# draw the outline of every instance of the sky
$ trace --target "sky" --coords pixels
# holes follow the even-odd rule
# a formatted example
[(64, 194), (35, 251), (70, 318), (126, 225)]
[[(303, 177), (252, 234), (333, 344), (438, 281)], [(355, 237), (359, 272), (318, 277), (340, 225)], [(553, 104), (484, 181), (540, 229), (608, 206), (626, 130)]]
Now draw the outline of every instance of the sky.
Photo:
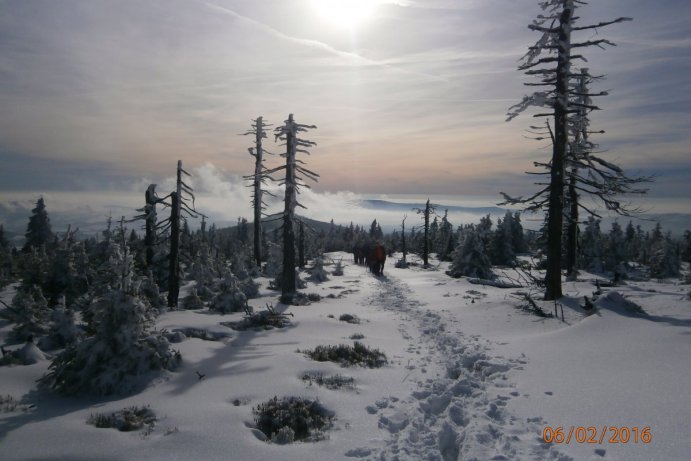
[[(149, 183), (157, 183), (159, 194), (168, 194), (178, 158), (193, 176), (190, 181), (200, 195), (199, 207), (220, 222), (250, 215), (249, 194), (241, 177), (253, 171), (252, 138), (242, 135), (258, 115), (275, 126), (294, 113), (297, 122), (318, 126), (305, 136), (318, 144), (303, 161), (322, 176), (305, 199), (318, 217), (348, 218), (339, 212), (362, 197), (445, 196), (465, 203), (481, 198), (494, 203), (501, 201), (500, 191), (519, 196), (533, 191), (532, 163), (549, 159), (551, 146), (526, 138), (529, 125), (545, 123), (527, 113), (506, 123), (506, 110), (530, 90), (523, 84), (532, 81), (516, 69), (521, 57), (539, 36), (526, 27), (540, 11), (537, 0), (351, 0), (345, 8), (339, 0), (0, 0), (0, 217), (10, 228), (12, 218), (26, 213), (42, 194), (50, 210), (78, 220), (90, 215), (104, 222), (106, 214), (133, 214)], [(627, 16), (635, 20), (602, 29), (599, 33), (619, 46), (584, 50), (592, 73), (608, 77), (596, 89), (611, 93), (597, 102), (603, 110), (591, 114), (592, 126), (607, 132), (595, 138), (607, 156), (633, 174), (656, 175), (647, 198), (633, 202), (652, 204), (654, 211), (691, 211), (691, 130), (691, 3), (679, 0), (595, 0), (580, 9), (581, 25)], [(283, 148), (270, 138), (264, 147), (278, 154)], [(269, 157), (267, 166), (279, 166), (281, 157)], [(583, 32), (574, 39), (593, 39), (594, 32)]]

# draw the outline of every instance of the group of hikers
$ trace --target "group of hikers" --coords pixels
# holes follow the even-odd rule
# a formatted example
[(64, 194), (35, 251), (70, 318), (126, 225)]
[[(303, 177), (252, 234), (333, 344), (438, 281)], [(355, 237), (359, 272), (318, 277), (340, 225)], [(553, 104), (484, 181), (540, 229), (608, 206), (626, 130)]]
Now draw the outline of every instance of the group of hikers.
[(386, 252), (385, 248), (381, 243), (373, 241), (364, 241), (356, 244), (353, 248), (354, 262), (360, 265), (366, 265), (373, 274), (377, 276), (383, 276), (383, 270), (386, 257)]

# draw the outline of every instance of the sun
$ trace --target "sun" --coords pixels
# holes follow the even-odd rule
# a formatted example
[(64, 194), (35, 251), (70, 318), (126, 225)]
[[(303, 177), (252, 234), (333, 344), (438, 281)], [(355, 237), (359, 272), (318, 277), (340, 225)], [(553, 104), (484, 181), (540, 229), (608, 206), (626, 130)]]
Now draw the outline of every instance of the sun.
[(311, 0), (312, 5), (320, 16), (326, 21), (338, 27), (351, 28), (355, 27), (366, 21), (372, 14), (376, 7), (380, 2), (376, 0)]

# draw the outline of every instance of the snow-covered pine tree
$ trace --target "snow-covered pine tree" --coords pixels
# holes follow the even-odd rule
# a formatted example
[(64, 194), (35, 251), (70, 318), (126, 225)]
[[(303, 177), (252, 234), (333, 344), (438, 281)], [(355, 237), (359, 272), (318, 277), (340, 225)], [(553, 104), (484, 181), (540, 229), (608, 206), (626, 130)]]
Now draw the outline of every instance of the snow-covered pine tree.
[(286, 160), (286, 165), (267, 171), (268, 175), (285, 169), (285, 178), (283, 182), (285, 186), (285, 194), (282, 230), (283, 234), (283, 262), (281, 284), (282, 295), (293, 295), (296, 290), (296, 277), (295, 270), (296, 266), (295, 243), (295, 206), (306, 208), (297, 201), (297, 197), (300, 187), (309, 187), (298, 174), (317, 182), (319, 175), (300, 165), (304, 163), (296, 158), (297, 152), (309, 154), (308, 148), (316, 146), (315, 142), (300, 138), (298, 134), (316, 128), (316, 126), (296, 123), (293, 114), (289, 114), (288, 120), (274, 130), (275, 138), (285, 142), (286, 152), (282, 155)]
[(680, 256), (677, 245), (674, 242), (669, 233), (663, 237), (655, 240), (651, 246), (649, 266), (651, 277), (660, 279), (672, 277), (678, 277), (680, 274)]
[(216, 296), (212, 300), (209, 305), (210, 310), (223, 314), (242, 311), (247, 306), (247, 297), (243, 292), (241, 288), (241, 283), (235, 275), (229, 269), (224, 275), (218, 287)]
[(448, 219), (448, 210), (446, 210), (441, 220), (437, 234), (436, 240), (434, 246), (435, 251), (437, 252), (438, 256), (441, 261), (450, 261), (450, 256), (453, 251), (455, 244), (453, 237), (453, 227)]
[(526, 199), (520, 198), (516, 199), (503, 194), (508, 203), (532, 203), (532, 207), (542, 208), (547, 206), (547, 259), (545, 281), (545, 300), (556, 300), (562, 296), (561, 277), (562, 238), (565, 178), (569, 140), (569, 115), (573, 110), (569, 107), (573, 92), (571, 64), (575, 59), (585, 59), (581, 54), (572, 54), (572, 50), (593, 46), (602, 48), (606, 45), (614, 45), (611, 41), (604, 39), (589, 40), (576, 43), (572, 43), (572, 32), (593, 30), (630, 19), (622, 17), (611, 21), (585, 26), (577, 26), (576, 8), (588, 3), (581, 0), (543, 0), (538, 3), (543, 11), (528, 27), (532, 30), (541, 33), (541, 37), (524, 56), (519, 69), (528, 75), (539, 77), (539, 83), (527, 83), (528, 86), (540, 86), (546, 88), (524, 97), (522, 101), (509, 109), (507, 121), (512, 119), (529, 107), (536, 106), (552, 109), (553, 113), (538, 113), (536, 117), (553, 117), (554, 125), (552, 159), (548, 162), (550, 179), (548, 183), (538, 183), (542, 188), (539, 192)]
[(14, 277), (14, 266), (15, 264), (10, 244), (6, 237), (3, 225), (0, 223), (0, 289), (12, 282)]
[(31, 337), (38, 337), (44, 335), (49, 331), (50, 309), (41, 289), (39, 285), (30, 285), (22, 284), (17, 291), (12, 301), (11, 306), (7, 311), (7, 316), (11, 322), (15, 324), (8, 338), (10, 342), (15, 343), (25, 342)]
[(153, 316), (147, 302), (141, 299), (138, 290), (139, 286), (134, 270), (133, 256), (128, 247), (125, 237), (123, 218), (119, 240), (111, 242), (111, 256), (109, 260), (109, 281), (100, 285), (107, 287), (102, 295), (93, 299), (90, 306), (93, 335), (77, 343), (70, 345), (60, 354), (54, 358), (47, 373), (39, 380), (41, 384), (67, 395), (78, 395), (85, 394), (106, 395), (131, 392), (141, 385), (143, 380), (149, 378), (152, 372), (175, 369), (181, 360), (180, 354), (172, 349), (166, 337), (153, 330)]
[(682, 261), (686, 262), (691, 264), (691, 231), (687, 230), (684, 232), (683, 239), (681, 257)]
[(586, 269), (598, 273), (604, 272), (604, 245), (603, 238), (600, 227), (600, 220), (590, 216), (586, 222), (585, 230), (581, 233), (580, 244), (580, 258), (582, 266)]
[(461, 242), (457, 247), (452, 256), (453, 258), (450, 269), (447, 274), (455, 278), (463, 276), (486, 279), (492, 279), (494, 276), (491, 270), (491, 263), (485, 251), (485, 247), (475, 226), (470, 226), (464, 230)]
[(503, 220), (498, 218), (496, 229), (492, 237), (490, 247), (490, 257), (492, 264), (506, 266), (514, 266), (516, 262), (516, 256), (513, 244), (512, 233), (513, 216), (510, 211), (507, 211)]
[(620, 271), (620, 266), (626, 262), (625, 255), (624, 233), (619, 223), (615, 220), (612, 225), (607, 237), (605, 258), (604, 259), (605, 269), (609, 271)]

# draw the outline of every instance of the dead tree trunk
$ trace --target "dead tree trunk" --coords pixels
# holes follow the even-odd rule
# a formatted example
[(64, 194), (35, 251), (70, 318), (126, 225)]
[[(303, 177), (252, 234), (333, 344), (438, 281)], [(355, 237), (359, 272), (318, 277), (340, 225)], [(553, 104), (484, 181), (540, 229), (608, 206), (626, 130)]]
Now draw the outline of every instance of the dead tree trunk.
[[(281, 287), (283, 295), (295, 293), (296, 288), (296, 281), (295, 270), (296, 264), (294, 222), (297, 197), (295, 168), (296, 146), (296, 134), (294, 130), (288, 130), (286, 134), (286, 155), (285, 200), (283, 226), (283, 257), (282, 280)], [(293, 114), (289, 114), (288, 124), (294, 124)]]
[(146, 205), (144, 209), (145, 223), (145, 236), (144, 243), (146, 251), (146, 256), (145, 254), (147, 270), (153, 268), (153, 262), (155, 254), (154, 248), (156, 243), (156, 222), (157, 218), (156, 213), (156, 207), (157, 199), (155, 190), (156, 186), (155, 184), (151, 184), (147, 189), (145, 196)]
[(434, 212), (436, 208), (436, 205), (431, 205), (428, 198), (424, 209), (415, 208), (418, 214), (423, 214), (424, 224), (423, 247), (423, 255), (422, 253), (424, 268), (429, 266), (428, 258), (429, 260), (429, 226), (430, 214)]
[(554, 118), (555, 122), (554, 141), (550, 175), (550, 186), (547, 231), (547, 253), (544, 300), (555, 300), (562, 297), (561, 273), (561, 261), (564, 191), (564, 176), (565, 162), (568, 144), (568, 121), (570, 54), (571, 26), (573, 11), (573, 6), (565, 6), (560, 16), (559, 21), (556, 79), (556, 99), (554, 107)]
[(283, 236), (283, 264), (281, 280), (281, 288), (283, 296), (295, 294), (296, 288), (296, 276), (295, 231), (294, 227), (296, 206), (305, 207), (297, 202), (297, 194), (300, 186), (309, 187), (299, 181), (304, 179), (296, 174), (300, 173), (306, 178), (316, 181), (319, 175), (300, 165), (304, 163), (296, 160), (296, 152), (309, 154), (308, 148), (316, 145), (316, 143), (298, 137), (298, 132), (309, 130), (317, 126), (297, 124), (294, 120), (292, 113), (283, 125), (274, 129), (276, 138), (285, 141), (286, 151), (283, 155), (286, 159), (286, 165), (264, 172), (270, 174), (285, 169), (285, 203), (282, 228)]
[(299, 225), (298, 248), (298, 265), (300, 268), (304, 268), (306, 263), (305, 252), (305, 236), (304, 225), (303, 221), (300, 221)]
[(263, 129), (263, 117), (259, 116), (256, 121), (255, 154), (255, 167), (254, 182), (253, 186), (254, 190), (254, 256), (256, 265), (261, 268), (262, 258), (262, 247), (261, 243), (262, 227), (261, 219), (262, 217), (262, 194), (263, 196), (262, 183), (263, 155), (262, 139), (267, 136)]
[(587, 86), (588, 70), (583, 68), (578, 78), (577, 92), (580, 105), (577, 113), (574, 125), (574, 137), (570, 154), (573, 160), (569, 175), (567, 195), (569, 207), (569, 214), (566, 231), (566, 272), (567, 278), (575, 277), (577, 273), (577, 263), (579, 208), (579, 196), (577, 190), (578, 166), (578, 157), (582, 156), (588, 142), (588, 134), (585, 119), (587, 115), (587, 111), (586, 107), (588, 90)]
[(179, 273), (179, 250), (180, 228), (180, 204), (179, 193), (180, 189), (178, 186), (178, 191), (171, 194), (171, 205), (170, 230), (171, 234), (170, 239), (169, 267), (168, 282), (168, 289), (167, 306), (173, 308), (177, 307), (180, 286)]
[(405, 261), (407, 256), (406, 240), (405, 233), (405, 220), (408, 218), (405, 215), (402, 221), (401, 245), (402, 247), (403, 261)]

